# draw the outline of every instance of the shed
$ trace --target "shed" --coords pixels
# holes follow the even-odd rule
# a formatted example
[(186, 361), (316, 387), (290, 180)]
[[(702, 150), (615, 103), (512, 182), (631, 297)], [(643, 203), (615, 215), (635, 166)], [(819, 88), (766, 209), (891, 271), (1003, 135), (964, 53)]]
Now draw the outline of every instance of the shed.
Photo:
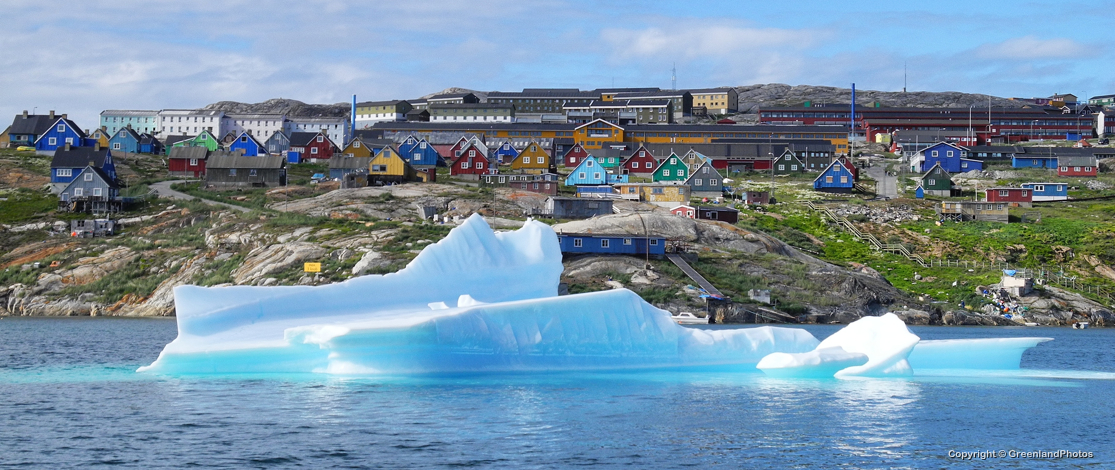
[(569, 219), (583, 219), (598, 216), (613, 214), (612, 200), (608, 199), (584, 198), (551, 197), (547, 199), (543, 215), (549, 216), (554, 218)]
[(1094, 177), (1098, 175), (1098, 164), (1095, 156), (1063, 156), (1058, 158), (1057, 162), (1058, 168), (1057, 172), (1058, 176), (1079, 177)]
[(206, 170), (206, 162), (209, 152), (205, 147), (176, 147), (171, 149), (168, 159), (168, 166), (169, 174), (173, 176), (182, 176), (198, 178), (205, 176)]
[(285, 186), (287, 181), (286, 168), (287, 161), (280, 156), (264, 156), (250, 157), (222, 152), (213, 152), (208, 158), (206, 164), (206, 186), (211, 188), (266, 187)]
[(998, 188), (988, 188), (985, 192), (985, 199), (987, 202), (1000, 203), (1004, 203), (1012, 207), (1032, 207), (1032, 191), (1027, 188), (1000, 187)]
[(1019, 186), (1032, 190), (1032, 202), (1056, 201), (1067, 200), (1069, 195), (1067, 195), (1068, 185), (1064, 183), (1024, 183)]
[(658, 236), (623, 234), (562, 233), (558, 237), (559, 245), (563, 254), (606, 254), (663, 257), (665, 253), (666, 241), (664, 237)]

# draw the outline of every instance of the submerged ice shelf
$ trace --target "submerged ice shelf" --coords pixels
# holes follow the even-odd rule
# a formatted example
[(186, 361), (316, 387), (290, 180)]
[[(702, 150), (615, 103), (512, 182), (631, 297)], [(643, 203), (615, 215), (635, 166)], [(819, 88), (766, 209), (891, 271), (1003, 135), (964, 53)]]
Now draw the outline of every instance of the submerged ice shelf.
[(768, 327), (716, 330), (685, 328), (671, 321), (669, 312), (656, 308), (626, 289), (562, 296), (556, 295), (563, 261), (555, 233), (546, 225), (532, 220), (514, 232), (495, 232), (476, 214), (439, 242), (424, 249), (407, 267), (397, 273), (365, 276), (326, 286), (268, 287), (241, 286), (212, 288), (182, 286), (174, 289), (179, 336), (165, 347), (155, 362), (139, 371), (170, 374), (253, 373), (420, 374), (711, 366), (754, 371), (756, 364), (767, 373), (788, 376), (908, 375), (911, 368), (964, 358), (972, 366), (966, 351), (977, 350), (995, 358), (994, 365), (1017, 367), (1021, 352), (1040, 341), (972, 342), (921, 342), (894, 316), (862, 319), (821, 342), (803, 329)]

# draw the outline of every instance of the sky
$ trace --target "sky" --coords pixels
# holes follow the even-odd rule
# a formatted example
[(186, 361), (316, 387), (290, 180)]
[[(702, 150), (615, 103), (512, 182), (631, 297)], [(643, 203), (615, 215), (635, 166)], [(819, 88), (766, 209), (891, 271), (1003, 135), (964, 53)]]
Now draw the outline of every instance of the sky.
[(902, 90), (905, 65), (907, 90), (985, 93), (1005, 97), (1040, 97), (1069, 92), (1082, 97), (1115, 93), (1115, 51), (1102, 12), (1115, 12), (1115, 1), (1026, 3), (1000, 0), (915, 2), (743, 1), (410, 0), (406, 1), (86, 0), (3, 0), (0, 4), (0, 70), (0, 118), (28, 111), (68, 113), (82, 128), (94, 128), (103, 109), (197, 108), (219, 101), (258, 102), (273, 98), (289, 98), (311, 103), (349, 102), (354, 93), (360, 101), (415, 98), (453, 86), (486, 91), (518, 91), (525, 88), (671, 87), (671, 69), (676, 67), (678, 89), (775, 83), (836, 86), (889, 91)]

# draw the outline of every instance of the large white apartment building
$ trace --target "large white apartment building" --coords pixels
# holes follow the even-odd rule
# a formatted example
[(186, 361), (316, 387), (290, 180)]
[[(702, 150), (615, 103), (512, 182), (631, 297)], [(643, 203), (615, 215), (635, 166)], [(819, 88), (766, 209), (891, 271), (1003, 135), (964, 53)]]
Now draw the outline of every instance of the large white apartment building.
[(226, 132), (223, 127), (225, 115), (223, 111), (194, 110), (182, 109), (159, 110), (158, 117), (158, 130), (160, 138), (170, 135), (197, 135), (202, 131), (208, 131), (215, 137), (223, 137)]
[(231, 133), (237, 136), (242, 132), (246, 131), (261, 142), (264, 142), (277, 132), (283, 131), (286, 120), (286, 116), (281, 114), (225, 114), (223, 128), (225, 133)]
[(294, 132), (316, 132), (324, 130), (329, 138), (338, 146), (343, 148), (348, 143), (350, 132), (349, 120), (344, 117), (287, 117), (284, 125), (284, 129), (288, 136)]

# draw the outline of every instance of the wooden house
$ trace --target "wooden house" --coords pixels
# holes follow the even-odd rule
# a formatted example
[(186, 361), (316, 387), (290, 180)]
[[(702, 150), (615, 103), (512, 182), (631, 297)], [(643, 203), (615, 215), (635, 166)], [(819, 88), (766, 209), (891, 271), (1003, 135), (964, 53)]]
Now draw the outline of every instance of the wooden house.
[(370, 185), (383, 185), (419, 181), (418, 171), (398, 154), (392, 147), (386, 147), (369, 161), (368, 181)]
[(123, 201), (120, 195), (120, 188), (117, 184), (114, 177), (109, 175), (101, 168), (90, 164), (81, 170), (59, 193), (59, 210), (74, 212), (113, 213), (123, 210)]
[(551, 164), (551, 160), (548, 153), (539, 143), (531, 141), (512, 162), (511, 169), (515, 171), (538, 174), (550, 171), (556, 171), (556, 168)]
[(1048, 168), (1050, 169), (1058, 167), (1058, 157), (1051, 154), (1046, 155), (1034, 154), (1030, 154), (1016, 155), (1011, 158), (1013, 168)]
[(352, 157), (347, 154), (336, 154), (329, 160), (329, 178), (340, 180), (350, 173), (367, 173), (371, 160), (372, 156), (360, 157)]
[(606, 144), (616, 142), (624, 142), (624, 128), (616, 124), (607, 121), (603, 119), (597, 119), (579, 126), (575, 128), (573, 137), (575, 141), (582, 144), (586, 150), (591, 151), (602, 148)]
[(538, 182), (542, 181), (556, 183), (561, 183), (560, 175), (554, 173), (532, 174), (517, 174), (495, 173), (480, 175), (479, 182), (481, 187), (509, 187), (514, 183)]
[(578, 166), (572, 170), (566, 178), (565, 185), (569, 186), (590, 185), (604, 185), (627, 181), (628, 175), (616, 175), (609, 172), (598, 163), (594, 156), (590, 155), (584, 158)]
[(792, 174), (801, 173), (806, 170), (806, 166), (791, 149), (786, 148), (780, 156), (775, 161), (773, 170), (775, 174)]
[(1057, 201), (1068, 200), (1068, 185), (1063, 183), (1022, 183), (1021, 187), (1032, 191), (1032, 201), (1036, 202)]
[(4, 129), (4, 131), (0, 132), (0, 148), (10, 148), (10, 130), (11, 126), (9, 126)]
[(563, 254), (602, 254), (621, 255), (663, 257), (665, 253), (666, 241), (664, 237), (656, 236), (625, 234), (562, 233), (558, 235), (559, 246)]
[(34, 146), (39, 137), (51, 129), (52, 125), (58, 120), (53, 110), (47, 115), (28, 114), (25, 109), (22, 114), (17, 114), (8, 129), (8, 141), (10, 147), (29, 146)]
[(288, 162), (294, 163), (298, 163), (313, 159), (331, 159), (337, 147), (324, 131), (317, 132), (293, 132), (290, 136), (290, 148), (288, 151)]
[(77, 147), (66, 145), (54, 151), (51, 164), (51, 188), (54, 193), (58, 193), (67, 185), (87, 166), (92, 166), (100, 170), (114, 181), (117, 177), (112, 152), (108, 149), (103, 149), (96, 145), (92, 147)]
[(923, 196), (949, 197), (953, 195), (954, 184), (950, 174), (938, 162), (920, 178), (919, 184), (923, 191)]
[(842, 161), (838, 159), (833, 161), (813, 182), (813, 186), (815, 190), (824, 192), (841, 193), (850, 193), (854, 187), (855, 179), (853, 173), (846, 167)]
[(207, 160), (206, 165), (205, 179), (206, 187), (215, 189), (246, 187), (272, 187), (283, 186), (287, 185), (286, 160), (280, 156), (260, 156), (252, 157), (224, 152), (213, 152)]
[(622, 162), (623, 172), (632, 175), (647, 177), (651, 177), (658, 165), (658, 161), (651, 152), (641, 145), (627, 159)]
[[(373, 148), (369, 146), (359, 137), (354, 137), (349, 143), (341, 152), (342, 156), (352, 158), (371, 158), (374, 154)], [(339, 156), (334, 154), (334, 157), (330, 160), (332, 165), (333, 160)]]
[(947, 219), (959, 221), (968, 221), (972, 220), (983, 221), (989, 221), (1007, 223), (1009, 222), (1009, 210), (1005, 203), (991, 203), (980, 201), (944, 201), (937, 207), (938, 217), (942, 219)]
[(768, 205), (770, 202), (770, 193), (767, 191), (744, 191), (741, 195), (743, 196), (745, 204), (752, 205)]
[(631, 151), (626, 144), (621, 145), (607, 146), (596, 150), (590, 151), (600, 165), (607, 169), (618, 173), (622, 171), (621, 169), (623, 161), (629, 156)]
[(460, 156), (466, 147), (471, 146), (483, 152), (486, 158), (490, 155), (490, 150), (487, 145), (483, 143), (480, 138), (474, 135), (459, 138), (447, 151), (448, 158), (454, 159)]
[(290, 142), (289, 135), (282, 131), (273, 133), (266, 141), (265, 143), (269, 155), (283, 155), (283, 153), (289, 151), (290, 147)]
[(508, 177), (514, 179), (505, 184), (509, 188), (554, 196), (558, 195), (558, 189), (561, 184), (558, 180), (558, 175), (553, 173), (546, 173), (537, 175), (485, 175), (481, 180), (481, 184), (485, 186), (485, 180), (491, 180), (498, 178)]
[(672, 183), (618, 183), (614, 185), (616, 190), (621, 198), (636, 201), (647, 202), (672, 207), (689, 201), (691, 197), (691, 188), (684, 184), (674, 182)]
[(452, 162), (450, 166), (450, 175), (461, 179), (478, 180), (483, 176), (497, 172), (498, 167), (494, 167), (488, 158), (486, 152), (481, 148), (470, 145), (464, 148), (459, 155)]
[(413, 166), (417, 169), (432, 168), (439, 166), (446, 167), (446, 163), (436, 149), (425, 139), (420, 139), (412, 142), (415, 136), (411, 136), (398, 146), (398, 153)]
[(983, 162), (978, 160), (968, 158), (968, 154), (967, 149), (948, 142), (940, 142), (926, 148), (922, 153), (922, 171), (926, 168), (931, 168), (936, 164), (940, 163), (943, 168), (951, 174), (978, 170), (982, 170), (983, 166)]
[(170, 175), (198, 178), (204, 177), (206, 172), (206, 161), (210, 152), (204, 147), (177, 147), (171, 149), (167, 162)]
[(1094, 177), (1098, 175), (1098, 164), (1095, 156), (1063, 156), (1058, 158), (1057, 163), (1057, 172), (1058, 176), (1075, 177)]
[[(88, 137), (92, 142), (99, 144), (101, 148), (111, 148), (110, 143), (111, 137), (104, 128), (97, 128), (90, 133)], [(135, 152), (130, 150), (129, 150), (129, 152)], [(118, 134), (117, 132), (112, 135)]]
[(492, 151), (492, 159), (499, 164), (509, 164), (520, 154), (509, 141), (505, 141)]
[(608, 199), (596, 199), (574, 198), (552, 196), (547, 199), (542, 215), (555, 218), (568, 219), (583, 219), (598, 216), (613, 214), (612, 200)]
[(57, 119), (46, 132), (39, 136), (34, 145), (37, 153), (44, 155), (53, 155), (56, 150), (63, 147), (68, 146), (72, 148), (79, 147), (93, 147), (95, 143), (90, 141), (82, 130), (72, 121), (63, 116)]
[(670, 210), (672, 214), (683, 217), (694, 219), (696, 218), (696, 208), (692, 206), (686, 205), (680, 205), (675, 207)]
[(140, 153), (156, 155), (163, 154), (164, 150), (164, 144), (157, 138), (150, 134), (145, 133), (140, 135), (139, 152)]
[(690, 173), (695, 170), (704, 163), (710, 161), (709, 157), (702, 154), (691, 148), (690, 150), (683, 155), (680, 159), (689, 169)]
[(723, 196), (723, 178), (713, 166), (711, 161), (706, 160), (692, 172), (689, 178), (685, 181), (685, 185), (690, 186), (691, 197), (702, 198), (717, 198)]
[(1010, 207), (1032, 207), (1032, 190), (1025, 188), (1002, 187), (1000, 188), (989, 188), (985, 190), (985, 201), (993, 203), (1003, 203)]
[(261, 143), (251, 134), (246, 131), (241, 131), (228, 146), (228, 150), (233, 153), (239, 153), (245, 156), (265, 156), (269, 153), (265, 144)]
[(574, 145), (564, 154), (560, 163), (562, 166), (569, 167), (576, 167), (586, 158), (591, 155), (579, 143)]
[(737, 222), (739, 211), (735, 209), (727, 207), (716, 207), (698, 206), (680, 205), (670, 210), (672, 214), (693, 219), (715, 220), (733, 224)]
[(141, 153), (140, 145), (141, 139), (140, 135), (130, 128), (125, 127), (114, 133), (108, 141), (107, 147), (114, 151), (122, 153)]
[(175, 147), (176, 143), (187, 140), (191, 140), (197, 136), (193, 136), (184, 134), (171, 134), (173, 135), (168, 135), (162, 140), (164, 152), (169, 156), (170, 150)]
[(185, 139), (174, 141), (173, 144), (168, 144), (169, 148), (180, 147), (203, 147), (210, 151), (217, 151), (220, 147), (220, 142), (216, 137), (207, 130), (202, 130), (197, 136), (189, 136)]
[(688, 179), (689, 173), (689, 167), (676, 154), (671, 153), (669, 157), (663, 159), (653, 173), (651, 178), (655, 182), (666, 182), (670, 181), (683, 182)]

